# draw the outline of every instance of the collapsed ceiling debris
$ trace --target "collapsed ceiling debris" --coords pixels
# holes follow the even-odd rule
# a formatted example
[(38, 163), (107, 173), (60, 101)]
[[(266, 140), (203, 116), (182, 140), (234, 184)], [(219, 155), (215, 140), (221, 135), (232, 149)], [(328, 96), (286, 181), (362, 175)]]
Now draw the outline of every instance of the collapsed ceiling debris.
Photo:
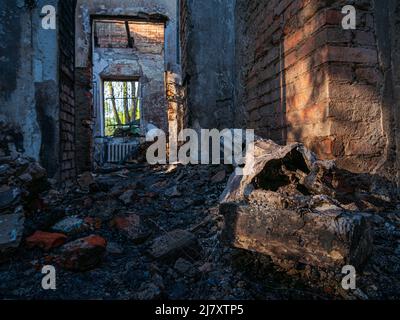
[(367, 213), (393, 209), (395, 194), (391, 191), (396, 189), (382, 178), (363, 174), (356, 174), (337, 168), (333, 161), (318, 161), (315, 155), (300, 144), (296, 143), (285, 146), (280, 146), (269, 140), (259, 140), (254, 143), (254, 157), (247, 156), (245, 171), (250, 174), (242, 176), (233, 173), (221, 198), (220, 213), (225, 216), (224, 240), (233, 246), (269, 255), (279, 264), (296, 263), (340, 271), (342, 267), (349, 264), (360, 268), (372, 253), (372, 234)]
[(31, 208), (37, 205), (38, 195), (45, 190), (48, 185), (46, 169), (44, 169), (35, 161), (18, 153), (21, 148), (21, 134), (19, 130), (9, 124), (4, 124), (0, 123), (0, 262), (6, 258), (9, 254), (14, 252), (19, 246), (24, 234), (25, 208)]

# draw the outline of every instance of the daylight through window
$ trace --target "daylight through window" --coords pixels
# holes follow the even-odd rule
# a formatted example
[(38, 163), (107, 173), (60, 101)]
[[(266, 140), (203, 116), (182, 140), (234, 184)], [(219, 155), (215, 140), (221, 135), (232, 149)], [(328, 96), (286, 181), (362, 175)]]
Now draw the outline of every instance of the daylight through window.
[(140, 134), (140, 127), (141, 111), (139, 93), (139, 82), (135, 81), (104, 81), (104, 104), (105, 132), (106, 136), (122, 137), (123, 136), (136, 136)]

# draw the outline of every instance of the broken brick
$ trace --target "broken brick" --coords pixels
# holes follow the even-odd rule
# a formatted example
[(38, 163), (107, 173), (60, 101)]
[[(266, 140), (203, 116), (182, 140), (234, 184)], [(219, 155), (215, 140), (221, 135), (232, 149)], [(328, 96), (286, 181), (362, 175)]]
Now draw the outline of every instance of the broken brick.
[(26, 239), (26, 243), (29, 248), (33, 248), (37, 247), (42, 249), (46, 251), (59, 247), (64, 244), (67, 240), (67, 236), (63, 234), (59, 233), (51, 233), (39, 231), (37, 231), (31, 236)]
[(138, 215), (132, 214), (125, 217), (116, 217), (111, 221), (110, 226), (118, 230), (127, 238), (135, 244), (139, 244), (145, 241), (149, 237), (149, 233), (145, 231), (141, 223), (141, 219)]
[(21, 192), (18, 188), (13, 188), (5, 187), (4, 190), (0, 190), (0, 210), (2, 210), (14, 205), (19, 200)]
[(68, 270), (75, 271), (86, 271), (91, 269), (95, 267), (100, 264), (106, 251), (107, 241), (103, 238), (99, 236), (95, 235), (91, 235), (91, 236), (76, 240), (63, 246), (61, 249), (61, 254), (59, 258), (59, 261), (62, 267)]
[(83, 189), (87, 189), (91, 186), (96, 183), (96, 182), (92, 173), (90, 172), (86, 172), (79, 176), (78, 181), (79, 186)]

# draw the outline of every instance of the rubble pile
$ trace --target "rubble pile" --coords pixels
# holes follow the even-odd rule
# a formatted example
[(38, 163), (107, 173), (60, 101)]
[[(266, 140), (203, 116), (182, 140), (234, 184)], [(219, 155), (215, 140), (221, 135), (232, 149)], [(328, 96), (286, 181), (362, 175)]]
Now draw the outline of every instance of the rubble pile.
[(23, 152), (23, 136), (19, 129), (10, 123), (0, 122), (0, 157), (5, 157), (10, 156), (14, 154)]
[[(123, 169), (118, 165), (114, 171), (110, 169), (105, 173), (84, 173), (78, 177), (76, 185), (66, 190), (51, 190), (41, 194), (41, 199), (45, 204), (33, 215), (27, 215), (25, 223), (25, 235), (19, 245), (20, 250), (14, 254), (13, 260), (21, 261), (10, 268), (11, 261), (0, 266), (0, 298), (35, 297), (43, 298), (44, 293), (40, 286), (42, 274), (40, 270), (45, 265), (55, 265), (57, 272), (57, 291), (48, 294), (48, 298), (92, 299), (97, 298), (138, 299), (149, 299), (166, 298), (177, 299), (214, 296), (220, 298), (228, 296), (235, 290), (237, 297), (250, 298), (246, 291), (234, 288), (241, 276), (227, 271), (231, 266), (221, 267), (222, 261), (229, 264), (230, 258), (221, 258), (229, 252), (218, 241), (220, 218), (218, 214), (218, 200), (232, 168), (221, 166), (202, 167), (166, 166), (151, 166), (139, 163)], [(225, 283), (224, 291), (219, 288), (220, 282)]]
[(285, 146), (280, 146), (269, 140), (259, 140), (254, 143), (254, 158), (248, 155), (244, 170), (247, 174), (240, 176), (235, 173), (231, 176), (228, 185), (221, 198), (220, 212), (225, 217), (224, 240), (234, 247), (245, 249), (268, 255), (278, 264), (292, 268), (298, 265), (306, 265), (339, 272), (343, 266), (350, 264), (358, 268), (364, 265), (373, 251), (373, 235), (368, 213), (394, 209), (396, 201), (393, 191), (397, 188), (381, 178), (355, 174), (336, 168), (334, 161), (318, 161), (315, 155), (300, 144), (296, 143)]
[(19, 247), (24, 231), (25, 218), (28, 212), (33, 211), (37, 205), (37, 201), (40, 193), (47, 189), (48, 184), (46, 171), (36, 162), (32, 159), (22, 156), (18, 151), (22, 151), (21, 140), (21, 136), (16, 129), (9, 125), (0, 124), (0, 260), (4, 260), (7, 256)]
[[(251, 175), (240, 177), (232, 174), (233, 166), (152, 166), (139, 162), (125, 166), (117, 165), (93, 173), (87, 172), (79, 176), (76, 183), (60, 190), (52, 189), (41, 191), (46, 179), (43, 171), (33, 162), (19, 156), (11, 161), (3, 158), (1, 176), (2, 185), (0, 220), (1, 238), (0, 299), (217, 299), (326, 299), (335, 297), (378, 298), (398, 297), (400, 290), (400, 214), (385, 210), (393, 205), (386, 184), (336, 169), (333, 163), (319, 161), (300, 144), (280, 147), (270, 142), (256, 142), (256, 158), (247, 167), (256, 169)], [(365, 262), (365, 274), (359, 274), (357, 280), (358, 291), (339, 293), (331, 290), (331, 284), (323, 280), (324, 270), (307, 266), (332, 267), (348, 261), (355, 263)], [(42, 268), (49, 265), (54, 266), (57, 273), (57, 290), (44, 291), (41, 285), (43, 277)], [(306, 283), (295, 276), (300, 264), (311, 277)], [(32, 180), (19, 178), (26, 174), (32, 175)], [(318, 281), (311, 280), (314, 273), (318, 273)], [(333, 282), (341, 284), (341, 276)], [(221, 238), (231, 245), (227, 247)]]

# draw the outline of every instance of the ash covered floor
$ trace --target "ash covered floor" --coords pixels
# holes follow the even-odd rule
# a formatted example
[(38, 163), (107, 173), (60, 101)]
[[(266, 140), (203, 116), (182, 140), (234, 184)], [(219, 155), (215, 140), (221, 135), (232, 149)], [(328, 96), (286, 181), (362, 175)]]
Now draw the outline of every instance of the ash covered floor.
[[(341, 275), (328, 275), (322, 270), (295, 267), (291, 270), (282, 270), (267, 257), (227, 247), (219, 240), (224, 220), (219, 214), (219, 200), (232, 169), (226, 166), (156, 167), (139, 164), (127, 168), (96, 175), (86, 174), (81, 177), (78, 186), (70, 186), (69, 190), (57, 191), (53, 189), (40, 194), (30, 201), (31, 213), (26, 216), (23, 239), (17, 251), (12, 253), (0, 266), (0, 299), (242, 299), (376, 299), (399, 298), (400, 286), (400, 213), (384, 213), (374, 214), (374, 252), (362, 274), (358, 276), (357, 290), (350, 293), (340, 289)], [(57, 291), (44, 291), (41, 285), (43, 277), (41, 270), (44, 265), (55, 265), (57, 273)]]

